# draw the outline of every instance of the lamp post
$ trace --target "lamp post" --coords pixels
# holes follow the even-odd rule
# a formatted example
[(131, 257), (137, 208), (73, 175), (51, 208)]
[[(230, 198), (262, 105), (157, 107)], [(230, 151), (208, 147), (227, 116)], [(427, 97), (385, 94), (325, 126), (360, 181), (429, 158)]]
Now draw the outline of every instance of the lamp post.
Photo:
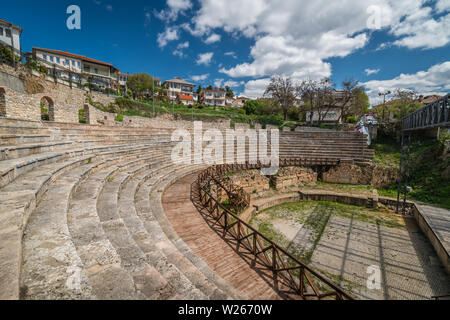
[(384, 122), (385, 116), (386, 100), (386, 96), (391, 94), (391, 91), (389, 90), (385, 92), (379, 92), (379, 96), (383, 96), (383, 106), (382, 119)]

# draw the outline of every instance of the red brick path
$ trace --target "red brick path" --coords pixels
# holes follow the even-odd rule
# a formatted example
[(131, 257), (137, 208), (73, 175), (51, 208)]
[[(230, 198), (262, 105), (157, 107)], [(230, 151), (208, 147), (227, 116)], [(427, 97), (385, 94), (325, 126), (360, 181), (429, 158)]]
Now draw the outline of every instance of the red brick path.
[(163, 205), (166, 215), (174, 229), (189, 247), (222, 278), (246, 295), (251, 299), (260, 299), (264, 300), (283, 299), (284, 294), (275, 290), (273, 283), (272, 272), (258, 268), (252, 268), (253, 259), (251, 255), (244, 252), (245, 251), (236, 252), (233, 243), (226, 241), (218, 234), (198, 211), (190, 200), (190, 190), (191, 184), (195, 179), (197, 175), (193, 174), (183, 178), (167, 189), (163, 195)]

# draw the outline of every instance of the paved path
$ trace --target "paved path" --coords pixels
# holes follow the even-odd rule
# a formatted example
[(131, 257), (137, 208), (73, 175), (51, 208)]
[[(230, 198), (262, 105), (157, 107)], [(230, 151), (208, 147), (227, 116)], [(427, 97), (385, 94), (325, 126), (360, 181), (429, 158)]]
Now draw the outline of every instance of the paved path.
[(438, 208), (420, 204), (416, 204), (422, 216), (426, 221), (442, 245), (448, 256), (450, 255), (450, 211), (442, 208)]
[(190, 200), (190, 187), (196, 176), (196, 174), (184, 177), (166, 190), (163, 196), (163, 205), (166, 215), (174, 229), (187, 245), (215, 272), (226, 281), (245, 294), (251, 299), (259, 299), (268, 300), (288, 298), (283, 292), (277, 291), (273, 286), (272, 272), (252, 267), (253, 260), (251, 256), (241, 251), (237, 252), (232, 242), (224, 241), (216, 231), (211, 223), (200, 214)]

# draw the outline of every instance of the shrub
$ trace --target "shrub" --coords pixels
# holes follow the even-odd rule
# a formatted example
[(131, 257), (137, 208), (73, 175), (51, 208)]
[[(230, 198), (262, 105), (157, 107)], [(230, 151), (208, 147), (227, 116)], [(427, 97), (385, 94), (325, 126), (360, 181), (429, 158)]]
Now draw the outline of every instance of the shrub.
[(86, 124), (87, 120), (86, 122), (85, 111), (85, 110), (83, 107), (81, 110), (80, 108), (78, 112), (79, 118), (79, 123), (81, 123)]
[(118, 122), (123, 122), (124, 118), (123, 114), (119, 114), (115, 117), (115, 121)]
[(356, 116), (348, 116), (346, 120), (347, 123), (357, 123), (358, 121), (358, 117)]
[(48, 70), (47, 69), (44, 65), (42, 65), (40, 61), (33, 59), (32, 59), (27, 62), (27, 66), (31, 69), (38, 72), (45, 74), (47, 74)]

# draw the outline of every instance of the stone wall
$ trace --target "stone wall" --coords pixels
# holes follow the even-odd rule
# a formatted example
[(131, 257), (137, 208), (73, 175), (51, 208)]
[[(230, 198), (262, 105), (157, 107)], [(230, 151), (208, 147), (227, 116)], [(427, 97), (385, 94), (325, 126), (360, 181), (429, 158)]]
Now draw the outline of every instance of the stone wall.
[[(41, 76), (35, 72), (30, 72), (27, 68), (20, 67), (16, 70), (10, 66), (4, 65), (0, 65), (0, 86), (6, 87), (5, 102), (5, 107), (6, 111), (3, 116), (13, 118), (37, 121), (41, 121), (41, 100), (46, 99), (50, 105), (51, 121), (71, 123), (79, 123), (78, 110), (82, 108), (86, 101), (86, 91), (75, 86), (71, 88), (65, 81), (58, 81), (55, 83), (52, 78), (43, 75)], [(93, 100), (107, 105), (115, 99), (105, 95), (92, 92)]]
[(87, 103), (84, 106), (85, 112), (86, 124), (94, 125), (98, 125), (115, 126), (115, 120), (116, 114), (104, 112), (98, 109)]
[[(85, 102), (84, 107), (85, 111), (86, 123), (92, 125), (119, 126), (119, 127), (164, 128), (173, 128), (171, 129), (184, 128), (189, 129), (193, 126), (191, 121), (179, 120), (174, 120), (172, 115), (165, 115), (154, 118), (150, 118), (135, 116), (123, 116), (123, 122), (115, 121), (117, 114), (104, 112)], [(212, 122), (207, 122), (203, 123), (203, 128), (206, 129), (211, 128), (218, 129), (224, 129), (229, 128), (230, 122), (228, 119), (228, 121)]]
[(397, 181), (398, 170), (395, 168), (390, 168), (382, 167), (372, 164), (364, 164), (359, 165), (348, 163), (341, 163), (340, 165), (331, 169), (323, 174), (323, 182), (338, 183), (355, 184), (370, 185), (377, 188), (386, 187), (393, 184)]
[(239, 130), (239, 129), (243, 130), (247, 130), (250, 129), (250, 125), (245, 123), (235, 123), (234, 126), (235, 126), (235, 130)]
[(262, 192), (270, 190), (270, 179), (263, 175), (261, 175), (260, 170), (247, 170), (238, 173), (230, 177), (233, 184), (244, 189), (244, 191), (250, 194)]
[(284, 189), (293, 186), (301, 186), (311, 184), (315, 184), (319, 175), (310, 168), (300, 167), (283, 167), (285, 168), (280, 168), (277, 175), (271, 177), (271, 182), (274, 187), (278, 190)]
[(233, 184), (242, 188), (249, 194), (262, 192), (270, 190), (271, 186), (273, 186), (280, 190), (295, 186), (301, 186), (313, 184), (317, 183), (317, 173), (310, 168), (300, 167), (287, 167), (283, 168), (280, 168), (276, 176), (267, 176), (261, 175), (261, 170), (248, 170), (237, 173), (231, 176)]

